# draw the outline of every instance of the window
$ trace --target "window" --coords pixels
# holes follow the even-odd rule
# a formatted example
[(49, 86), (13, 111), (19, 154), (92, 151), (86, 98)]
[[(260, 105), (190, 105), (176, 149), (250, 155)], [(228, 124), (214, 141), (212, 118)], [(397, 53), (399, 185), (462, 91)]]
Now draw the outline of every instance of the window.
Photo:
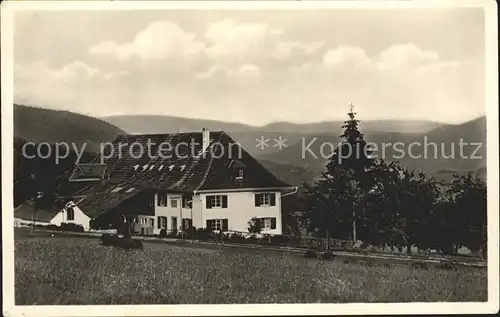
[(221, 208), (222, 206), (222, 200), (221, 196), (212, 196), (211, 199), (212, 204), (212, 208)]
[(255, 206), (258, 207), (275, 206), (276, 202), (276, 198), (275, 193), (257, 193), (259, 194), (255, 194)]
[(175, 199), (171, 199), (170, 201), (171, 203), (171, 207), (173, 208), (177, 208), (177, 201), (179, 200)]
[(268, 230), (276, 229), (276, 218), (260, 218), (262, 222), (262, 225), (263, 229)]
[(227, 203), (228, 205), (227, 199), (227, 195), (214, 195), (212, 196), (207, 196), (206, 199), (206, 207), (207, 209), (216, 208), (227, 208)]
[(264, 218), (263, 221), (264, 219), (263, 224), (263, 228), (266, 229), (271, 229), (271, 219), (269, 218)]
[(158, 206), (163, 206), (163, 207), (167, 206), (167, 194), (164, 194), (158, 193), (158, 200), (157, 202)]
[(157, 219), (157, 228), (160, 229), (167, 229), (167, 217), (162, 216), (158, 216)]
[(206, 221), (207, 227), (208, 229), (212, 230), (227, 231), (228, 229), (228, 219), (209, 219)]
[(72, 207), (68, 207), (70, 208), (67, 208), (67, 220), (69, 221), (73, 221), (74, 219), (74, 209)]
[(150, 218), (149, 221), (149, 223), (150, 227), (154, 228), (154, 221), (155, 219), (154, 218)]
[(270, 195), (266, 193), (265, 194), (261, 194), (260, 197), (260, 206), (269, 206), (270, 202)]
[(243, 170), (244, 169), (238, 169), (238, 174), (236, 178), (237, 179), (243, 179), (243, 173), (244, 175)]

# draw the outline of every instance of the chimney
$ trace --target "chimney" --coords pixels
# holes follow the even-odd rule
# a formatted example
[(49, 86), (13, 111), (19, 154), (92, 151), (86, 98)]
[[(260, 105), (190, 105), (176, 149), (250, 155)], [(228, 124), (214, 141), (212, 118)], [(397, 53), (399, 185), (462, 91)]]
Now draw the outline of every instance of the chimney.
[(202, 148), (203, 152), (207, 149), (210, 143), (210, 133), (208, 129), (204, 128), (202, 130)]

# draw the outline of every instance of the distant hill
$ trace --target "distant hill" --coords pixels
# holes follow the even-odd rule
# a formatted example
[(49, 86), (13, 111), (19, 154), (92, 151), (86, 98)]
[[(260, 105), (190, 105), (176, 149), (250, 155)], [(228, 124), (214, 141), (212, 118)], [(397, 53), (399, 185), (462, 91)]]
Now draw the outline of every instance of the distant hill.
[(86, 150), (94, 152), (98, 152), (102, 142), (113, 141), (118, 134), (124, 134), (124, 131), (109, 123), (99, 119), (71, 112), (54, 110), (14, 104), (14, 136), (27, 141), (52, 143), (61, 142), (76, 143), (80, 150), (83, 143), (87, 143)]
[(203, 128), (214, 131), (218, 131), (223, 130), (229, 132), (243, 132), (256, 129), (254, 127), (239, 123), (233, 123), (215, 120), (195, 119), (171, 116), (151, 115), (119, 115), (117, 116), (110, 116), (102, 117), (101, 119), (112, 124), (129, 133), (136, 134), (148, 134), (165, 133), (188, 132), (199, 131)]
[[(329, 134), (337, 136), (341, 134), (343, 121), (329, 121), (313, 123), (299, 124), (287, 122), (276, 122), (261, 126), (254, 126), (238, 123), (200, 119), (194, 119), (171, 116), (151, 115), (121, 115), (101, 117), (103, 120), (116, 126), (129, 133), (167, 133), (201, 131), (202, 127), (213, 131), (222, 130), (227, 132), (251, 154), (257, 156), (273, 153), (278, 151), (274, 140), (280, 137), (286, 141), (286, 145), (291, 145), (298, 142), (304, 137), (315, 135)], [(429, 131), (441, 125), (440, 123), (428, 121), (396, 120), (376, 120), (372, 121), (361, 122), (361, 127), (365, 132), (412, 133), (419, 133)], [(265, 148), (258, 148), (256, 139), (269, 139)]]
[[(414, 133), (426, 132), (443, 125), (440, 123), (421, 120), (368, 120), (360, 122), (360, 128), (366, 131), (385, 132)], [(344, 121), (327, 121), (314, 123), (298, 124), (286, 122), (276, 122), (263, 126), (260, 130), (267, 132), (276, 132), (295, 133), (299, 132), (303, 134), (313, 134), (334, 133), (338, 134), (342, 133), (341, 127)]]
[[(456, 172), (475, 171), (486, 168), (486, 119), (484, 116), (459, 125), (447, 125), (437, 128), (425, 133), (408, 134), (404, 133), (365, 132), (365, 140), (377, 144), (378, 158), (384, 158), (389, 161), (399, 161), (403, 166), (433, 174), (439, 171), (448, 170)], [(305, 167), (309, 169), (322, 171), (328, 160), (327, 156), (331, 147), (323, 144), (337, 145), (340, 139), (336, 134), (306, 135), (304, 139), (279, 151), (258, 156), (259, 159), (285, 164)], [(460, 140), (469, 145), (464, 145), (461, 156), (460, 149)], [(477, 145), (470, 145), (471, 143), (482, 144), (475, 154)], [(444, 158), (452, 153), (454, 147), (454, 158)], [(401, 141), (397, 149), (391, 145)], [(481, 158), (471, 158), (472, 154)], [(323, 157), (321, 153), (321, 146), (323, 146)], [(381, 151), (385, 143), (385, 151)], [(423, 150), (427, 143), (427, 151)], [(401, 148), (404, 152), (396, 151)], [(312, 155), (307, 149), (311, 149)], [(312, 146), (308, 146), (312, 141)]]
[(281, 164), (270, 161), (262, 160), (258, 161), (267, 168), (271, 172), (277, 176), (282, 180), (288, 184), (300, 187), (303, 183), (308, 182), (308, 183), (312, 182), (317, 174), (317, 171), (311, 171), (304, 167)]
[[(210, 130), (223, 130), (231, 133), (242, 132), (256, 131), (268, 133), (273, 133), (277, 132), (282, 133), (293, 134), (297, 133), (304, 134), (312, 134), (333, 133), (338, 134), (341, 130), (342, 121), (330, 121), (300, 124), (288, 122), (276, 122), (261, 126), (255, 126), (238, 123), (200, 119), (195, 119), (171, 116), (153, 115), (120, 115), (102, 117), (102, 119), (130, 133), (158, 133), (189, 132), (196, 131), (206, 128)], [(374, 120), (370, 121), (362, 122), (362, 128), (367, 131), (417, 133), (429, 131), (443, 124), (430, 121), (406, 120)]]

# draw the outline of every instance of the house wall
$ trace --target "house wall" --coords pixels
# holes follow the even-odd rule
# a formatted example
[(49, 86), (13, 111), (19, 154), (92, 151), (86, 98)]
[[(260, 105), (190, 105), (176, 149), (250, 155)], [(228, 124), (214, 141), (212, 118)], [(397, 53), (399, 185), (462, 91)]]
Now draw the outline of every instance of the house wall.
[[(167, 231), (178, 230), (182, 224), (182, 219), (192, 219), (193, 226), (197, 228), (205, 228), (207, 219), (228, 219), (228, 230), (248, 233), (248, 223), (252, 217), (265, 218), (276, 218), (276, 229), (266, 229), (262, 231), (263, 233), (276, 234), (282, 234), (281, 195), (279, 191), (273, 192), (276, 196), (275, 206), (263, 206), (259, 207), (255, 206), (255, 194), (260, 192), (247, 191), (237, 192), (222, 192), (201, 193), (193, 196), (192, 203), (192, 208), (182, 208), (182, 196), (178, 194), (167, 194), (167, 206), (158, 206), (158, 194), (154, 194), (154, 216), (142, 215), (138, 215), (138, 218), (148, 218), (147, 224), (136, 223), (136, 231), (140, 231), (141, 227), (151, 227), (149, 219), (154, 219), (154, 227), (150, 229), (154, 234), (158, 234), (164, 228), (158, 228), (158, 217), (167, 217)], [(227, 208), (206, 208), (206, 198), (213, 195), (227, 195)], [(173, 229), (172, 217), (177, 217), (177, 226)], [(172, 208), (172, 200), (177, 200), (177, 206)]]
[[(158, 217), (162, 216), (167, 218), (167, 231), (177, 230), (181, 227), (182, 223), (182, 219), (192, 219), (191, 208), (182, 208), (182, 196), (179, 194), (167, 194), (167, 206), (158, 206), (158, 194), (154, 194), (155, 222), (154, 233), (158, 235), (162, 228), (158, 228)], [(172, 217), (177, 217), (177, 224), (176, 228), (173, 227)], [(177, 201), (177, 207), (172, 207), (172, 200)]]
[(91, 218), (84, 214), (82, 210), (79, 207), (75, 206), (73, 207), (74, 213), (74, 220), (68, 220), (67, 217), (67, 213), (63, 210), (51, 219), (50, 223), (56, 225), (60, 226), (62, 222), (63, 223), (72, 223), (80, 225), (82, 225), (85, 231), (88, 231), (90, 228), (89, 223)]
[[(202, 193), (198, 194), (200, 199), (195, 199), (193, 203), (193, 208), (202, 210), (199, 214), (195, 213), (200, 219), (195, 219), (196, 227), (206, 227), (206, 219), (228, 219), (228, 230), (233, 231), (248, 232), (248, 223), (252, 217), (265, 218), (276, 218), (276, 229), (272, 229), (263, 230), (262, 233), (277, 234), (282, 234), (281, 198), (281, 192), (273, 192), (276, 196), (275, 206), (269, 206), (255, 207), (255, 194), (260, 192), (244, 191), (246, 192), (224, 192)], [(216, 208), (206, 209), (206, 203), (207, 197), (213, 195), (227, 195), (227, 208)]]

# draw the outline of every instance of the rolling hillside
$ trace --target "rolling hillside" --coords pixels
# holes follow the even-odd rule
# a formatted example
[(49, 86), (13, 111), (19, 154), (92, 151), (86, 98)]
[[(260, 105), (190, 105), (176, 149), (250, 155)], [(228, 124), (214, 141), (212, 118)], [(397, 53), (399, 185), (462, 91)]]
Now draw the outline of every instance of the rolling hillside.
[[(101, 118), (129, 133), (167, 133), (201, 131), (202, 127), (213, 131), (222, 130), (226, 131), (250, 153), (255, 156), (260, 156), (278, 152), (274, 140), (279, 138), (286, 139), (286, 145), (291, 145), (300, 141), (304, 136), (328, 134), (341, 135), (343, 121), (329, 121), (314, 123), (299, 124), (287, 122), (276, 122), (261, 126), (254, 126), (237, 123), (199, 119), (192, 119), (170, 116), (144, 115), (123, 115), (121, 116), (109, 116)], [(361, 128), (365, 131), (391, 133), (417, 133), (429, 131), (441, 125), (435, 122), (425, 121), (397, 120), (378, 120), (361, 122)], [(256, 140), (262, 138), (269, 139), (268, 146), (262, 149), (256, 147)]]
[(83, 143), (87, 143), (86, 150), (98, 153), (101, 142), (112, 141), (119, 134), (124, 134), (124, 131), (111, 124), (95, 118), (66, 111), (51, 110), (47, 109), (14, 104), (14, 136), (27, 141), (38, 142), (47, 142), (52, 144), (58, 142), (64, 142), (77, 144), (80, 150)]
[[(446, 125), (432, 130), (426, 133), (411, 134), (399, 133), (365, 132), (365, 140), (377, 144), (378, 158), (384, 158), (389, 161), (398, 160), (402, 165), (412, 169), (421, 170), (428, 173), (436, 173), (447, 174), (442, 171), (456, 172), (475, 171), (486, 168), (486, 117), (481, 117), (459, 125)], [(327, 143), (337, 144), (339, 140), (338, 135), (328, 134), (305, 136), (303, 140), (279, 151), (258, 156), (260, 159), (292, 165), (301, 166), (314, 170), (323, 170), (327, 160), (329, 146), (323, 146), (325, 156), (321, 157), (321, 145)], [(460, 140), (469, 145), (463, 145), (462, 154), (460, 150)], [(397, 142), (403, 142), (395, 147), (391, 145)], [(454, 158), (446, 158), (453, 153)], [(385, 143), (385, 151), (381, 150)], [(305, 151), (308, 147), (312, 151)], [(483, 144), (480, 146), (471, 144)], [(312, 146), (308, 146), (312, 141)]]
[[(341, 126), (344, 120), (300, 124), (288, 122), (275, 122), (262, 126), (254, 126), (238, 123), (200, 119), (194, 119), (170, 116), (154, 115), (123, 115), (119, 116), (108, 116), (100, 118), (130, 133), (159, 133), (195, 131), (205, 128), (212, 130), (223, 130), (231, 133), (255, 131), (269, 133), (274, 133), (276, 132), (288, 134), (296, 133), (305, 134), (309, 134), (336, 133), (341, 132)], [(363, 129), (367, 131), (390, 132), (417, 133), (426, 132), (443, 125), (440, 123), (429, 121), (407, 120), (368, 120), (361, 123)]]
[[(87, 143), (86, 151), (98, 151), (100, 143), (112, 140), (120, 133), (166, 133), (201, 130), (204, 126), (210, 130), (225, 130), (250, 153), (262, 162), (268, 169), (286, 182), (298, 185), (305, 181), (311, 182), (318, 177), (324, 168), (330, 146), (324, 146), (323, 158), (320, 151), (322, 143), (330, 143), (336, 147), (342, 130), (340, 122), (322, 122), (314, 124), (296, 124), (284, 122), (273, 123), (262, 127), (256, 127), (243, 124), (209, 120), (201, 120), (162, 116), (119, 116), (107, 117), (102, 120), (65, 111), (57, 111), (18, 105), (14, 106), (15, 136), (27, 141), (56, 143), (62, 141), (79, 144)], [(486, 150), (486, 118), (482, 117), (459, 125), (439, 125), (435, 122), (386, 120), (361, 122), (360, 127), (367, 141), (377, 144), (379, 157), (384, 157), (388, 160), (399, 160), (401, 164), (407, 167), (438, 175), (446, 179), (456, 172), (475, 171), (486, 168), (485, 156)], [(435, 142), (438, 149), (435, 153), (432, 145), (428, 146), (427, 157), (409, 157), (408, 146), (416, 142), (420, 144)], [(471, 159), (467, 158), (475, 151), (475, 146), (467, 145), (463, 147), (463, 157), (460, 157), (459, 143), (461, 138), (467, 143), (480, 142), (484, 144), (475, 155), (482, 159)], [(406, 155), (400, 158), (402, 151), (396, 151), (388, 145), (382, 153), (382, 144), (401, 142)], [(413, 156), (425, 154), (421, 146), (415, 145), (412, 150)], [(257, 147), (257, 140), (262, 137), (269, 140), (264, 148)], [(279, 150), (274, 140), (281, 138), (285, 141), (286, 146)], [(449, 155), (454, 146), (455, 159), (446, 159), (443, 155)], [(305, 150), (310, 142), (312, 154)]]

